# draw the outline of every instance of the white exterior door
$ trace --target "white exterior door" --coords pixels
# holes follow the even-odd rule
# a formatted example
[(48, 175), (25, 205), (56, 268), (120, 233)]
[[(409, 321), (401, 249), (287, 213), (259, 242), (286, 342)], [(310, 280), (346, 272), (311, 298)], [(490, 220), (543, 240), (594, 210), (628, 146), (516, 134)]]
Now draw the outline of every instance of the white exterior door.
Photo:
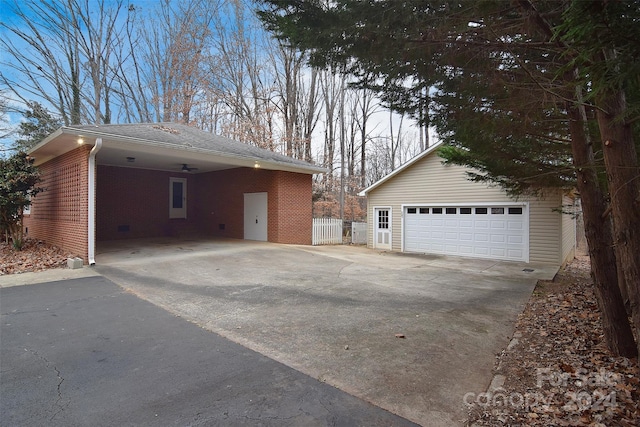
[(375, 208), (374, 211), (375, 222), (374, 229), (374, 248), (380, 249), (391, 250), (392, 245), (391, 242), (391, 208)]
[(528, 214), (527, 205), (510, 206), (497, 204), (490, 206), (420, 206), (404, 208), (404, 251), (409, 252), (444, 254), (503, 260), (528, 261)]
[(267, 233), (268, 227), (267, 216), (268, 210), (267, 201), (268, 199), (266, 191), (259, 193), (244, 193), (244, 239), (248, 240), (267, 241), (268, 234)]
[(176, 178), (170, 177), (169, 206), (169, 218), (187, 218), (187, 178)]

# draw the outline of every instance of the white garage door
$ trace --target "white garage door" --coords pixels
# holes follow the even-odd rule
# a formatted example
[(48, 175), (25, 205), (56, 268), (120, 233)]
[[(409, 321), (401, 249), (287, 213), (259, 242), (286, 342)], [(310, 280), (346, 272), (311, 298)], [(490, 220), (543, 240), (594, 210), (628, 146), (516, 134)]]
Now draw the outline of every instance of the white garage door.
[(450, 207), (452, 206), (404, 207), (404, 250), (408, 252), (431, 253), (506, 260), (527, 261), (528, 234), (526, 228), (528, 222), (526, 206), (502, 206), (498, 204), (491, 206)]

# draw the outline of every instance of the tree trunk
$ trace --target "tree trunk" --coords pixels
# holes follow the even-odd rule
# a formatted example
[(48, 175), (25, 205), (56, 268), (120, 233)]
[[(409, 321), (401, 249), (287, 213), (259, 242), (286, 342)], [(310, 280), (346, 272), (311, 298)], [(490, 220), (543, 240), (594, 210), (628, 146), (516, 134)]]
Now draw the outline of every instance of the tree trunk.
[(591, 271), (598, 303), (602, 316), (605, 342), (615, 356), (636, 357), (637, 351), (618, 283), (618, 275), (615, 256), (612, 243), (613, 239), (611, 224), (608, 216), (603, 215), (606, 209), (606, 203), (597, 179), (592, 148), (585, 133), (585, 126), (580, 113), (575, 105), (568, 105), (569, 124), (574, 165), (577, 173), (577, 188), (581, 196), (584, 216), (585, 235), (588, 243), (591, 266)]
[(604, 158), (610, 194), (610, 206), (613, 223), (615, 256), (619, 261), (626, 284), (626, 289), (629, 300), (630, 313), (635, 329), (636, 342), (640, 348), (640, 174), (631, 125), (625, 122), (626, 104), (624, 92), (620, 90), (604, 92), (598, 100), (599, 109), (596, 113), (603, 145)]

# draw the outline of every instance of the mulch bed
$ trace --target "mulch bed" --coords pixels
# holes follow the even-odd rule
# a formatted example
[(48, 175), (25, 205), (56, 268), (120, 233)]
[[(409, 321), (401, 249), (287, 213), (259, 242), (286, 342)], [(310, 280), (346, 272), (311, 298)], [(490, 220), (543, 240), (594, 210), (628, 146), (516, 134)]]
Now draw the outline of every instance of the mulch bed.
[(12, 274), (41, 271), (49, 269), (65, 267), (67, 262), (67, 258), (73, 256), (56, 247), (35, 239), (26, 239), (21, 251), (16, 251), (10, 243), (0, 242), (0, 275)]

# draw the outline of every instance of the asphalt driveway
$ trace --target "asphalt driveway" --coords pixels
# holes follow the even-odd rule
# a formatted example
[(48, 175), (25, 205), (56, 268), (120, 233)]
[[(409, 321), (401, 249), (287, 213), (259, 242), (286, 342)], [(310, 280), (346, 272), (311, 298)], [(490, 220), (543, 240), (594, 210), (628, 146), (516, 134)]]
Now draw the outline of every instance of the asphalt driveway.
[(410, 420), (429, 426), (450, 426), (460, 424), (465, 417), (463, 397), (467, 392), (480, 393), (488, 387), (496, 354), (507, 345), (516, 319), (530, 295), (538, 279), (554, 277), (557, 267), (434, 256), (422, 256), (379, 252), (360, 247), (341, 246), (321, 247), (292, 246), (242, 241), (177, 241), (158, 239), (103, 245), (99, 250), (96, 271), (133, 293), (177, 315), (308, 375)]
[[(103, 277), (96, 276), (24, 286), (14, 286), (0, 289), (1, 332), (0, 359), (0, 424), (4, 426), (201, 426), (223, 425), (244, 426), (317, 426), (341, 425), (382, 426), (410, 426), (410, 422), (199, 327), (129, 293)], [(0, 285), (6, 285), (11, 277), (3, 277)]]

